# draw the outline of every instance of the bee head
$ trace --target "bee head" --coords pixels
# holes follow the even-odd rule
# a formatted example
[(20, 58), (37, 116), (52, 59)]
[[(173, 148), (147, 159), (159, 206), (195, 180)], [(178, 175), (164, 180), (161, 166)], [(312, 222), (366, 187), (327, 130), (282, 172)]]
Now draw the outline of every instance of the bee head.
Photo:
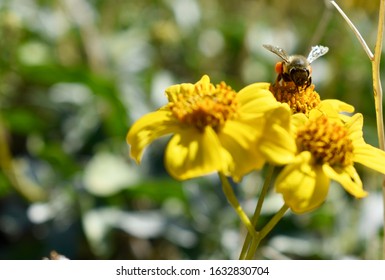
[(311, 79), (310, 72), (308, 68), (292, 68), (289, 73), (289, 75), (291, 79), (297, 87), (305, 86), (309, 86), (311, 83)]
[(293, 55), (295, 56), (290, 56), (289, 63), (286, 63), (284, 68), (283, 70), (290, 78), (290, 80), (294, 82), (297, 87), (302, 86), (307, 86), (311, 84), (311, 67), (309, 61), (304, 56), (298, 55)]

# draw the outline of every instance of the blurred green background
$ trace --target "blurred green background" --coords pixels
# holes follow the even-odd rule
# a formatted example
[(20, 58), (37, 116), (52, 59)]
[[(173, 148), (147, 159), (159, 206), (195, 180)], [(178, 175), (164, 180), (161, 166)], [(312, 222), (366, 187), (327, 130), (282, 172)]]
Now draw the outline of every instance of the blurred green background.
[[(274, 67), (279, 58), (264, 49), (261, 44), (279, 45), (291, 53), (307, 54), (312, 45), (323, 44), (330, 48), (329, 53), (313, 63), (313, 81), (322, 98), (337, 98), (350, 103), (365, 116), (364, 134), (367, 142), (377, 147), (370, 61), (339, 13), (327, 1), (315, 0), (265, 1), (175, 0), (0, 0), (0, 259), (41, 259), (54, 250), (72, 259), (237, 259), (245, 232), (225, 198), (215, 175), (179, 183), (169, 177), (163, 166), (163, 152), (168, 139), (158, 140), (146, 150), (142, 166), (137, 166), (129, 157), (125, 136), (131, 124), (140, 117), (166, 103), (164, 89), (170, 85), (182, 82), (195, 83), (204, 74), (209, 74), (214, 84), (223, 80), (237, 90), (250, 83), (261, 81), (273, 82), (275, 78)], [(299, 216), (288, 214), (262, 244), (257, 257), (264, 259), (381, 259), (382, 221), (382, 206), (379, 175), (357, 166), (370, 196), (360, 201), (352, 199), (336, 184), (332, 185), (327, 202), (315, 212)], [(357, 26), (372, 49), (375, 41), (379, 1), (341, 0), (337, 1)], [(251, 214), (254, 210), (263, 177), (263, 172), (248, 175), (235, 190), (246, 211)], [(272, 189), (263, 209), (262, 224), (281, 206), (282, 200)]]

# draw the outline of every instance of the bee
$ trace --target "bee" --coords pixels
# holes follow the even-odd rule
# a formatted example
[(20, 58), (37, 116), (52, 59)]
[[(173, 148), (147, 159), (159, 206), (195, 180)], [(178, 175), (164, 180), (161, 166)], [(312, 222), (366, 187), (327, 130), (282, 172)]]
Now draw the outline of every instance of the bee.
[(275, 67), (275, 71), (279, 74), (278, 75), (276, 82), (280, 82), (282, 80), (285, 82), (292, 82), (296, 85), (297, 89), (302, 88), (306, 88), (311, 85), (312, 81), (311, 75), (312, 73), (312, 69), (310, 64), (315, 60), (328, 52), (328, 47), (318, 45), (312, 47), (309, 53), (307, 58), (301, 55), (288, 55), (286, 51), (282, 48), (270, 45), (263, 45), (263, 47), (272, 52), (280, 57), (283, 61), (278, 62)]

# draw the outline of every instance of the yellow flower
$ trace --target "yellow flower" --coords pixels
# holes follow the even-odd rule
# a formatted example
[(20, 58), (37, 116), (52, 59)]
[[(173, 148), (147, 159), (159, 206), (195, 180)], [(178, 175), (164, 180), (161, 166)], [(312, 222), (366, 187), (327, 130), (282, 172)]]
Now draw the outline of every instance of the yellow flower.
[(127, 136), (127, 141), (131, 148), (130, 154), (139, 164), (144, 150), (151, 142), (160, 137), (169, 134), (173, 134), (167, 146), (165, 154), (165, 165), (168, 172), (176, 179), (183, 180), (208, 174), (217, 171), (222, 172), (238, 181), (244, 175), (252, 170), (261, 168), (265, 161), (255, 144), (257, 140), (261, 135), (265, 124), (265, 115), (276, 109), (283, 110), (281, 104), (277, 102), (269, 90), (269, 83), (255, 83), (244, 88), (237, 93), (223, 82), (215, 86), (211, 84), (208, 76), (204, 75), (196, 84), (185, 83), (171, 86), (165, 90), (169, 103), (156, 111), (148, 114), (139, 119), (131, 128)]
[[(295, 141), (295, 150), (291, 161), (285, 166), (276, 179), (275, 187), (277, 192), (282, 194), (286, 204), (294, 213), (304, 213), (319, 207), (325, 200), (329, 191), (330, 180), (338, 181), (348, 193), (357, 198), (362, 198), (366, 196), (361, 180), (353, 164), (359, 163), (379, 172), (385, 174), (385, 152), (364, 142), (362, 129), (364, 117), (360, 114), (356, 114), (351, 117), (336, 113), (331, 106), (324, 106), (323, 110), (317, 109), (310, 111), (308, 118), (303, 114), (296, 114), (292, 116), (292, 129), (295, 136), (290, 138), (286, 130), (276, 135), (277, 141), (284, 139), (289, 142)], [(266, 147), (266, 143), (262, 143), (261, 148), (267, 159), (274, 147)], [(282, 143), (276, 150), (282, 152), (286, 143)], [(293, 150), (291, 144), (285, 153), (289, 155)]]

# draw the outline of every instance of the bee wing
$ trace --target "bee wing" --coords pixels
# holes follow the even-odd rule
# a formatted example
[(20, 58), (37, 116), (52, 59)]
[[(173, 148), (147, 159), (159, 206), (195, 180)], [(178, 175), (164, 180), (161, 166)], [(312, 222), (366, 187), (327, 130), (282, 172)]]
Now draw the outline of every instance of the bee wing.
[(324, 46), (318, 45), (312, 47), (310, 52), (307, 58), (310, 64), (311, 63), (318, 58), (323, 55), (327, 53), (329, 49), (329, 48)]
[(281, 58), (286, 62), (289, 63), (289, 56), (284, 49), (283, 49), (279, 47), (266, 44), (264, 44), (263, 47), (277, 55)]

